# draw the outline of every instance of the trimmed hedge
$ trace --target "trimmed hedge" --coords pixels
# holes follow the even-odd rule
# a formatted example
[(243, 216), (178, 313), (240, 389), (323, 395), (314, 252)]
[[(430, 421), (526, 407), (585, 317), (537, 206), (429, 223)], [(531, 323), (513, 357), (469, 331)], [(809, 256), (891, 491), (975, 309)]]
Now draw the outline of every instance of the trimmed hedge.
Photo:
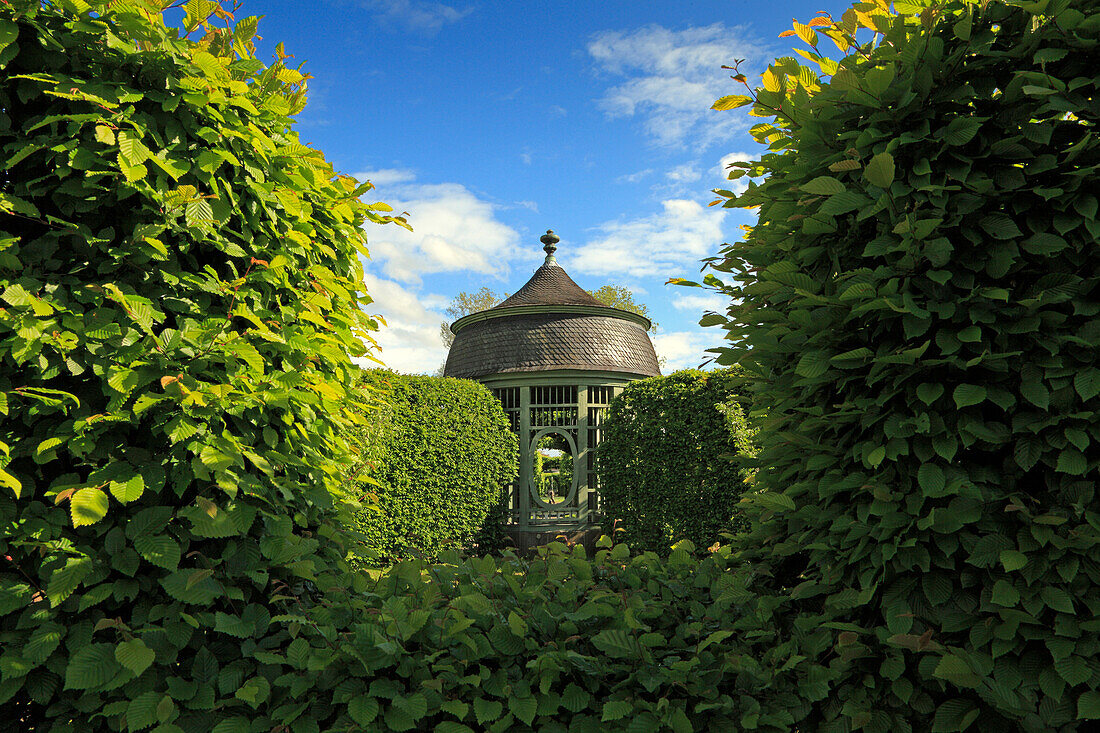
[(664, 552), (677, 541), (686, 538), (699, 547), (709, 546), (720, 539), (720, 533), (743, 529), (736, 507), (750, 474), (739, 458), (751, 444), (752, 432), (742, 419), (737, 397), (744, 381), (741, 372), (727, 369), (715, 371), (682, 370), (669, 375), (631, 382), (611, 401), (599, 451), (602, 508), (608, 522), (619, 521), (623, 540), (634, 548)]
[(757, 479), (759, 523), (746, 538), (741, 591), (757, 596), (758, 615), (739, 624), (754, 656), (777, 671), (758, 718), (770, 731), (789, 728), (789, 707), (779, 692), (803, 696), (797, 726), (813, 731), (1095, 731), (1100, 714), (1100, 257), (1097, 179), (1100, 171), (1100, 2), (936, 2), (856, 6), (835, 23), (823, 17), (792, 31), (809, 44), (835, 41), (847, 54), (839, 63), (807, 50), (813, 65), (780, 58), (764, 75), (764, 89), (717, 101), (719, 109), (748, 103), (763, 121), (753, 132), (771, 151), (731, 174), (765, 178), (739, 195), (720, 191), (731, 206), (760, 207), (758, 223), (712, 263), (730, 274), (727, 363), (737, 360), (758, 376), (755, 408), (764, 412)]
[(188, 3), (186, 25), (204, 38), (188, 41), (140, 3), (94, 5), (14, 0), (0, 4), (0, 210), (0, 534), (0, 728), (61, 733), (156, 729), (159, 733), (240, 732), (239, 722), (313, 732), (345, 713), (302, 701), (334, 694), (343, 666), (326, 662), (338, 653), (336, 627), (347, 630), (356, 586), (366, 579), (347, 570), (335, 505), (354, 454), (347, 440), (360, 370), (352, 361), (377, 325), (366, 316), (360, 255), (365, 249), (364, 223), (390, 220), (359, 200), (371, 187), (336, 173), (320, 153), (301, 144), (290, 123), (305, 102), (304, 76), (278, 60), (268, 68), (252, 56), (257, 18), (242, 18), (231, 31), (205, 25), (216, 4)]
[(386, 405), (373, 413), (362, 435), (366, 475), (370, 480), (362, 487), (377, 495), (377, 506), (357, 514), (356, 527), (364, 533), (367, 547), (380, 557), (434, 556), (447, 545), (467, 546), (480, 535), (495, 536), (497, 529), (487, 525), (491, 508), (500, 502), (502, 487), (514, 478), (518, 469), (518, 443), (498, 400), (482, 385), (473, 381), (439, 377), (403, 375), (383, 370), (370, 371), (362, 382)]

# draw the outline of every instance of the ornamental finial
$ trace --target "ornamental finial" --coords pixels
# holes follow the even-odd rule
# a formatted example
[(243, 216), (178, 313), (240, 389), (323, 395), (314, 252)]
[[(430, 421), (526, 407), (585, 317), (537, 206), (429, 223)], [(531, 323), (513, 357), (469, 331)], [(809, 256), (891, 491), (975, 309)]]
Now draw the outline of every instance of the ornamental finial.
[(551, 230), (547, 230), (546, 234), (540, 237), (540, 241), (544, 244), (543, 248), (547, 255), (544, 265), (557, 265), (554, 255), (557, 248), (556, 245), (561, 239)]

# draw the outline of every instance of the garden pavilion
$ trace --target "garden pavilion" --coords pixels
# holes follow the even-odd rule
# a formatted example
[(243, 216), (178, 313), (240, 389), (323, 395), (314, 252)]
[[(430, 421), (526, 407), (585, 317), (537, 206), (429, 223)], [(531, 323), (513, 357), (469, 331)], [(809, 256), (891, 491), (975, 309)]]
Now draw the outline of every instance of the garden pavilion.
[[(506, 488), (507, 531), (521, 551), (561, 536), (588, 544), (600, 533), (599, 483), (596, 450), (600, 441), (600, 426), (610, 401), (630, 381), (660, 374), (656, 355), (648, 334), (651, 322), (642, 315), (602, 304), (576, 284), (554, 258), (559, 238), (550, 230), (540, 238), (547, 258), (523, 287), (497, 306), (459, 318), (450, 327), (455, 336), (444, 370), (444, 376), (477, 380), (489, 387), (502, 404), (520, 443), (520, 468), (517, 480)], [(539, 474), (539, 447), (548, 444), (572, 456), (571, 481), (563, 468), (554, 478), (567, 480), (546, 490), (545, 476)]]

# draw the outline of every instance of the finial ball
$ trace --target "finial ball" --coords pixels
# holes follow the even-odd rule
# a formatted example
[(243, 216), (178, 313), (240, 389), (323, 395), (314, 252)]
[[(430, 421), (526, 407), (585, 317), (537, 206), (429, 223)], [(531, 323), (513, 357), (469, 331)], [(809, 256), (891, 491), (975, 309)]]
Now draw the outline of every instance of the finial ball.
[(540, 237), (540, 241), (545, 245), (553, 245), (558, 243), (561, 239), (551, 230), (547, 230), (546, 234)]

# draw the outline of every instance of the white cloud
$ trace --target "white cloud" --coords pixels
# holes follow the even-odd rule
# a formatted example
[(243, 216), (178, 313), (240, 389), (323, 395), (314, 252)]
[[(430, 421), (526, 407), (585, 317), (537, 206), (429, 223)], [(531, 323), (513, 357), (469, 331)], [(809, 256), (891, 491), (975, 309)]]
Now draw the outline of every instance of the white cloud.
[(694, 201), (683, 199), (662, 200), (663, 212), (633, 220), (608, 222), (598, 227), (601, 233), (578, 251), (567, 265), (585, 273), (598, 275), (665, 276), (675, 275), (687, 268), (697, 269), (698, 260), (716, 251), (723, 240), (722, 223), (727, 211), (720, 208), (709, 209)]
[(666, 374), (679, 369), (696, 368), (713, 357), (704, 350), (721, 345), (721, 332), (711, 329), (711, 331), (679, 331), (656, 335), (653, 339), (655, 349), (659, 356), (666, 360), (662, 371)]
[(530, 165), (532, 162), (532, 156), (530, 152), (525, 149), (519, 156), (522, 162), (526, 165)]
[(748, 188), (749, 177), (743, 176), (732, 181), (728, 179), (731, 164), (741, 162), (749, 162), (760, 156), (740, 151), (723, 155), (716, 169), (716, 173), (720, 183), (713, 188), (721, 188), (732, 191), (737, 194), (743, 193)]
[(685, 294), (675, 294), (670, 303), (678, 310), (695, 311), (701, 316), (704, 311), (724, 312), (729, 303), (729, 299), (717, 293)]
[(520, 201), (516, 201), (515, 205), (532, 211), (539, 214), (539, 210), (537, 202), (529, 200), (522, 200)]
[(443, 26), (460, 20), (474, 11), (472, 7), (459, 10), (446, 4), (421, 0), (360, 0), (364, 7), (377, 13), (376, 18), (384, 23), (427, 35), (433, 35), (439, 32)]
[(666, 172), (666, 177), (671, 181), (678, 183), (688, 183), (697, 181), (702, 177), (702, 173), (691, 164), (683, 164), (672, 169)]
[[(368, 294), (376, 301), (367, 306), (368, 313), (381, 315), (387, 324), (374, 334), (382, 351), (374, 356), (396, 371), (410, 373), (433, 372), (446, 359), (446, 350), (440, 338), (440, 324), (446, 319), (441, 310), (449, 303), (449, 299), (441, 295), (416, 293), (391, 280), (383, 279), (367, 271), (364, 276)], [(363, 366), (376, 366), (372, 361), (360, 360)], [(365, 266), (370, 268), (372, 263), (366, 262)]]
[(368, 180), (374, 184), (376, 188), (414, 181), (416, 176), (412, 170), (390, 168), (371, 171), (360, 172), (354, 175), (359, 181), (366, 181)]
[(636, 183), (652, 174), (655, 171), (651, 167), (637, 172), (620, 176), (615, 179), (615, 183)]
[(674, 31), (654, 24), (632, 32), (606, 32), (596, 35), (588, 46), (589, 53), (603, 71), (626, 78), (607, 91), (599, 103), (609, 117), (642, 116), (646, 131), (659, 144), (671, 146), (690, 145), (703, 149), (748, 128), (743, 115), (713, 111), (709, 108), (717, 97), (736, 92), (727, 71), (720, 68), (738, 58), (750, 59), (765, 57), (764, 49), (746, 36), (744, 29), (717, 24)]
[[(423, 274), (466, 271), (502, 277), (509, 273), (509, 263), (516, 254), (520, 234), (496, 218), (498, 205), (482, 199), (461, 184), (453, 183), (426, 184), (415, 182), (402, 171), (376, 171), (388, 175), (388, 184), (379, 196), (398, 211), (407, 211), (413, 232), (394, 226), (381, 228), (371, 227), (368, 231), (368, 244), (373, 261), (382, 267), (384, 274), (392, 280), (420, 284)], [(370, 177), (370, 172), (356, 177)]]

